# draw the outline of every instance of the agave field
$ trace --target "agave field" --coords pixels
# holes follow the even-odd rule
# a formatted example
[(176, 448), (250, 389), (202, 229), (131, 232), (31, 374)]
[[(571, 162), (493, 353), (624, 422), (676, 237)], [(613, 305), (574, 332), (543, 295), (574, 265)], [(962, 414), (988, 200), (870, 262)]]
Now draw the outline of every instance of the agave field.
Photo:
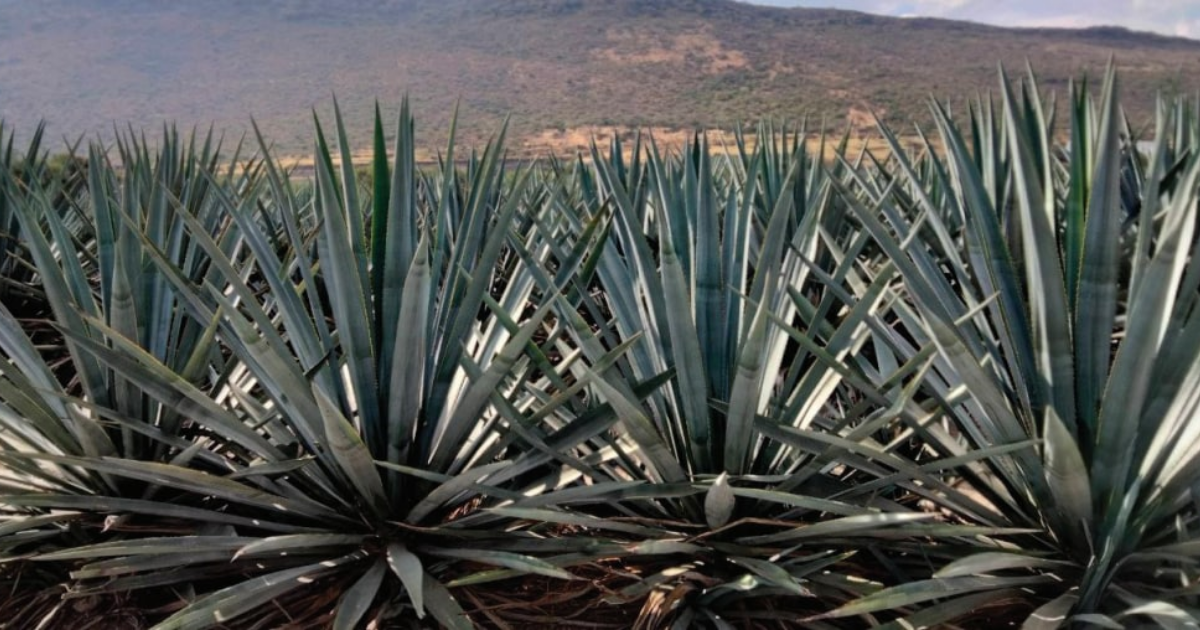
[(52, 168), (39, 131), (22, 150), (0, 126), (0, 628), (74, 628), (119, 604), (138, 611), (130, 628), (647, 628), (1196, 627), (1200, 620), (1200, 153), (1200, 113), (1190, 101), (1162, 101), (1153, 128), (1133, 128), (1120, 109), (1115, 71), (1098, 91), (1076, 86), (1058, 105), (1029, 74), (959, 112), (931, 103), (933, 126), (914, 144), (880, 124), (887, 154), (809, 153), (804, 130), (766, 125), (728, 147), (711, 147), (702, 134), (680, 151), (660, 149), (648, 138), (515, 167), (505, 162), (504, 133), (468, 156), (450, 140), (437, 167), (417, 167), (410, 110), (401, 107), (393, 142), (378, 111), (370, 176), (355, 171), (341, 117), (314, 132), (315, 174), (300, 181), (282, 167), (261, 135), (231, 149), (211, 138), (121, 136), (113, 145), (68, 146), (71, 157)]

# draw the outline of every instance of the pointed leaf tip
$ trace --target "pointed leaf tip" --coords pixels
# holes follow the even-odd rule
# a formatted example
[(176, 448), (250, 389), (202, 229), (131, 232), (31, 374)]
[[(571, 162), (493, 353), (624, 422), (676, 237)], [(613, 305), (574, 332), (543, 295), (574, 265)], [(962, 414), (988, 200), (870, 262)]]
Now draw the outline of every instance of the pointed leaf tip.
[(736, 502), (736, 498), (728, 482), (728, 473), (722, 473), (713, 483), (706, 494), (704, 506), (706, 519), (709, 527), (715, 529), (723, 526), (729, 522), (732, 516)]

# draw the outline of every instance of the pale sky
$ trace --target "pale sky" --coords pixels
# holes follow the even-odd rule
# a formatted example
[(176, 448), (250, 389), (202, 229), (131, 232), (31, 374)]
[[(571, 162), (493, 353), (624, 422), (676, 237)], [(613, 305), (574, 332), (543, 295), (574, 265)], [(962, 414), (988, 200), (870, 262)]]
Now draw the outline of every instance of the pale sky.
[(923, 16), (965, 20), (1007, 26), (1076, 27), (1110, 25), (1200, 39), (1200, 0), (750, 0), (755, 3), (782, 6), (800, 6), (848, 9), (893, 16)]

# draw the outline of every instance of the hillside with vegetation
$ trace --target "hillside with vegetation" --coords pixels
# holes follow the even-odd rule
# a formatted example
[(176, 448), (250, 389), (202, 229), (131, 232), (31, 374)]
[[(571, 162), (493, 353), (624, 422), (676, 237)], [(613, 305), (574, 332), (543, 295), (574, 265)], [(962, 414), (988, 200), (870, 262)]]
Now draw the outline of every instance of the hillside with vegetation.
[(270, 0), (248, 4), (227, 0), (199, 3), (166, 3), (149, 0), (48, 0), (0, 5), (0, 118), (22, 130), (45, 118), (54, 137), (107, 133), (130, 124), (153, 131), (162, 120), (241, 133), (251, 116), (287, 151), (310, 154), (311, 107), (327, 113), (330, 94), (337, 94), (353, 122), (351, 132), (365, 139), (372, 100), (394, 103), (409, 94), (431, 144), (441, 143), (456, 105), (462, 106), (462, 137), (476, 143), (497, 129), (506, 114), (514, 117), (512, 150), (530, 153), (579, 147), (592, 130), (613, 132), (632, 127), (667, 129), (730, 127), (747, 120), (810, 118), (811, 126), (863, 126), (876, 114), (896, 120), (929, 122), (927, 97), (945, 98), (961, 108), (975, 92), (991, 89), (999, 62), (1016, 69), (1035, 59), (1044, 87), (1064, 97), (1070, 79), (1099, 75), (1110, 56), (1117, 57), (1130, 96), (1126, 105), (1136, 125), (1148, 122), (1155, 93), (1191, 92), (1200, 86), (1200, 42), (1106, 28), (1083, 30), (1015, 30), (942, 20), (889, 18), (836, 10), (770, 8), (724, 0), (516, 0), (492, 3), (461, 0)]

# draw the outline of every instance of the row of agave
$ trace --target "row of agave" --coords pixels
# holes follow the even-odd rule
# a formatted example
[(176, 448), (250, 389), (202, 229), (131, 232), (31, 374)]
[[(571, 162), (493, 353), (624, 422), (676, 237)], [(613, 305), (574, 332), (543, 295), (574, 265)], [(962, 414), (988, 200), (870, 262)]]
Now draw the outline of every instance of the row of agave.
[(0, 182), (0, 266), (11, 281), (0, 290), (0, 573), (9, 589), (29, 589), (40, 566), (64, 598), (46, 616), (13, 618), (18, 627), (61, 624), (74, 598), (144, 592), (173, 601), (156, 628), (266, 627), (306, 617), (340, 628), (507, 623), (487, 591), (523, 580), (591, 599), (576, 611), (593, 622), (632, 608), (636, 627), (921, 627), (976, 623), (987, 609), (1032, 629), (1146, 623), (1185, 628), (1200, 623), (1200, 538), (1195, 489), (1200, 487), (1200, 271), (1196, 219), (1200, 197), (1200, 125), (1191, 103), (1161, 104), (1150, 143), (1124, 121), (1111, 71), (1099, 99), (1073, 89), (1063, 125), (1032, 76), (974, 104), (960, 121), (934, 103), (935, 134), (907, 148), (882, 124), (891, 152), (813, 159), (802, 132), (765, 127), (719, 152), (701, 136), (677, 154), (663, 155), (651, 141), (516, 167), (506, 164), (503, 132), (483, 150), (460, 160), (452, 138), (438, 165), (418, 167), (409, 108), (403, 106), (391, 148), (377, 109), (371, 177), (356, 174), (339, 112), (334, 148), (317, 122), (312, 182), (298, 186), (261, 137), (224, 155), (218, 143), (164, 132), (157, 149), (133, 136), (90, 149), (52, 177), (36, 143), (19, 157), (9, 135)]

